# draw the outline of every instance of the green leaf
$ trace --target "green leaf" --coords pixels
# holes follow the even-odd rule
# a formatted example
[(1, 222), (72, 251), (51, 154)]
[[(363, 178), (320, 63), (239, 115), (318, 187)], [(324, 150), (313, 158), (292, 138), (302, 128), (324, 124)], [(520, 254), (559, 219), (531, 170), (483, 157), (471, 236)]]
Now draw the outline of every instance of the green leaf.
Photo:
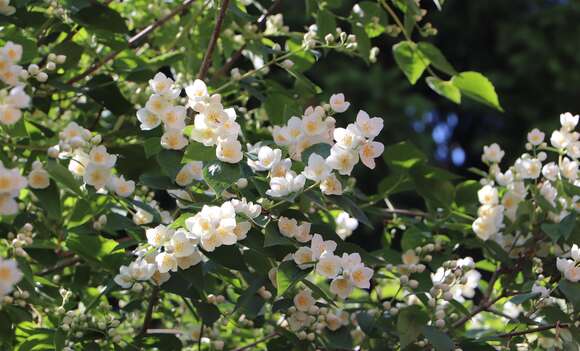
[(208, 252), (204, 251), (204, 254), (213, 261), (223, 266), (234, 270), (241, 271), (248, 271), (248, 268), (241, 253), (239, 249), (236, 245), (224, 245), (216, 248), (214, 251)]
[(86, 85), (88, 89), (87, 95), (110, 111), (115, 115), (119, 116), (133, 111), (133, 106), (122, 94), (118, 87), (116, 82), (109, 76), (102, 74), (93, 77)]
[(438, 329), (434, 327), (430, 326), (424, 326), (422, 330), (423, 334), (429, 341), (433, 346), (436, 351), (452, 351), (454, 348), (454, 344), (452, 340), (449, 336)]
[(153, 189), (158, 189), (162, 190), (171, 189), (175, 189), (179, 187), (174, 184), (172, 179), (163, 174), (161, 174), (154, 172), (143, 173), (139, 178), (139, 182), (144, 185)]
[(572, 233), (575, 227), (576, 221), (576, 213), (571, 213), (563, 219), (558, 223), (545, 223), (541, 225), (542, 231), (547, 234), (551, 238), (554, 243), (561, 239), (568, 239)]
[(580, 312), (580, 282), (576, 282), (574, 283), (564, 279), (562, 279), (558, 286), (559, 290), (565, 295), (569, 302), (571, 302), (574, 307), (574, 312)]
[(124, 259), (124, 254), (123, 250), (118, 249), (118, 243), (114, 240), (107, 239), (97, 235), (91, 235), (72, 233), (68, 233), (66, 240), (67, 248), (74, 252), (82, 258), (96, 265), (107, 268), (112, 271), (117, 271)]
[(157, 154), (157, 161), (161, 167), (161, 171), (166, 175), (172, 180), (176, 178), (176, 174), (177, 175), (181, 168), (181, 162), (182, 156), (181, 152), (174, 150), (163, 150)]
[(352, 23), (351, 29), (357, 40), (357, 50), (365, 62), (369, 63), (370, 54), (371, 48), (371, 42), (366, 32), (364, 27), (356, 23)]
[(310, 273), (310, 269), (302, 270), (296, 265), (294, 261), (283, 261), (279, 266), (277, 270), (276, 278), (277, 286), (277, 295), (280, 296), (284, 294), (287, 290), (306, 277)]
[(417, 340), (418, 336), (422, 333), (422, 328), (425, 326), (429, 319), (426, 313), (417, 305), (413, 305), (402, 309), (399, 313), (397, 321), (397, 331), (400, 337), (401, 349), (403, 349)]
[(66, 334), (61, 329), (57, 329), (55, 332), (54, 337), (54, 347), (56, 351), (58, 351), (62, 350), (65, 346), (66, 338)]
[(48, 218), (55, 220), (60, 220), (62, 216), (60, 197), (59, 189), (54, 181), (51, 181), (48, 187), (44, 189), (31, 189), (34, 194), (39, 200), (39, 205), (47, 211)]
[(239, 179), (241, 173), (239, 165), (233, 165), (218, 161), (214, 161), (204, 166), (203, 171), (203, 178), (208, 185), (215, 193), (218, 197), (227, 189)]
[(202, 161), (207, 162), (216, 160), (215, 149), (212, 147), (204, 146), (203, 144), (195, 142), (191, 142), (186, 149), (183, 158), (182, 162), (184, 163), (190, 161)]
[(364, 25), (364, 29), (369, 38), (373, 38), (379, 36), (385, 31), (385, 27), (389, 24), (389, 20), (387, 15), (385, 11), (375, 2), (367, 1), (363, 1), (358, 4), (362, 12), (361, 17), (358, 17), (363, 24)]
[(281, 246), (290, 246), (294, 247), (296, 245), (294, 241), (284, 236), (279, 232), (277, 224), (272, 221), (266, 226), (265, 230), (264, 247)]
[(330, 11), (326, 10), (320, 10), (317, 15), (317, 20), (318, 34), (322, 39), (327, 34), (331, 34), (335, 35), (337, 26), (336, 22), (335, 17)]
[(292, 115), (299, 112), (296, 107), (296, 100), (291, 97), (290, 95), (285, 92), (276, 89), (270, 92), (267, 99), (263, 105), (269, 120), (273, 125), (281, 125), (285, 124)]
[(427, 77), (426, 80), (428, 86), (434, 91), (438, 94), (448, 99), (457, 104), (461, 103), (461, 93), (459, 89), (450, 81), (444, 81), (434, 77)]
[(434, 45), (428, 42), (419, 42), (418, 47), (422, 54), (430, 61), (431, 65), (439, 70), (452, 76), (458, 73), (441, 51)]
[(153, 137), (145, 140), (144, 145), (144, 149), (146, 157), (149, 158), (157, 154), (163, 150), (163, 149), (160, 142), (160, 137)]
[(485, 76), (480, 73), (472, 71), (463, 72), (453, 77), (451, 81), (454, 86), (458, 87), (462, 94), (472, 99), (503, 112), (503, 110), (501, 106), (493, 84)]
[(128, 32), (128, 28), (122, 16), (118, 12), (107, 6), (98, 3), (86, 1), (69, 1), (69, 3), (73, 3), (74, 5), (70, 7), (72, 11), (72, 15), (73, 19), (82, 25), (92, 29), (124, 34)]
[(525, 302), (540, 296), (540, 293), (528, 292), (530, 293), (525, 293), (516, 295), (510, 299), (510, 302), (514, 304), (522, 304)]
[(52, 179), (56, 182), (64, 186), (74, 193), (82, 197), (83, 195), (80, 189), (80, 184), (70, 171), (66, 168), (60, 164), (53, 160), (49, 160), (47, 163), (45, 168), (49, 174)]
[(327, 329), (324, 330), (323, 336), (327, 347), (332, 350), (352, 350), (353, 346), (353, 340), (351, 335), (349, 329), (345, 327), (341, 327), (341, 328), (335, 331), (331, 331)]
[(344, 195), (337, 196), (335, 195), (331, 195), (327, 197), (341, 209), (347, 212), (352, 216), (365, 225), (370, 228), (373, 228), (373, 226), (366, 214), (363, 211), (355, 202), (348, 197)]
[(407, 41), (403, 41), (393, 46), (393, 52), (396, 63), (406, 76), (410, 83), (414, 85), (421, 76), (430, 63), (429, 59), (420, 51), (414, 42)]
[(412, 144), (408, 142), (404, 141), (397, 144), (391, 145), (387, 147), (383, 155), (385, 162), (390, 166), (400, 169), (409, 169), (418, 164), (427, 161), (427, 157), (422, 151)]
[(326, 143), (319, 143), (313, 145), (309, 147), (301, 153), (301, 158), (303, 163), (306, 164), (308, 163), (308, 160), (311, 154), (315, 153), (323, 157), (323, 158), (327, 158), (330, 155), (331, 145)]

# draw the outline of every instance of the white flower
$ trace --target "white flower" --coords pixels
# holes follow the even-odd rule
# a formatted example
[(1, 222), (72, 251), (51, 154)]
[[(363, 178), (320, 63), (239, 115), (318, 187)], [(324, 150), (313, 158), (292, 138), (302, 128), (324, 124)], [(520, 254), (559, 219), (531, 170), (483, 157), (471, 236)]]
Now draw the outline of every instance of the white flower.
[(534, 129), (527, 134), (527, 138), (528, 142), (535, 146), (539, 145), (544, 141), (545, 135), (545, 134), (535, 127)]
[(185, 223), (186, 227), (192, 234), (195, 238), (199, 238), (202, 247), (208, 251), (212, 251), (217, 247), (224, 245), (233, 245), (238, 239), (236, 232), (236, 228), (241, 231), (237, 233), (244, 236), (243, 229), (250, 229), (246, 227), (237, 227), (235, 210), (233, 206), (230, 202), (225, 202), (220, 207), (216, 206), (204, 206), (201, 211), (194, 216), (186, 219)]
[(266, 191), (266, 194), (272, 197), (281, 197), (286, 196), (293, 192), (301, 190), (304, 186), (306, 178), (302, 175), (296, 175), (293, 171), (289, 171), (284, 177), (275, 177), (270, 179), (270, 189)]
[(236, 214), (243, 214), (252, 219), (257, 217), (262, 213), (262, 208), (259, 204), (255, 204), (252, 202), (248, 202), (245, 197), (240, 200), (234, 198), (230, 201), (235, 210)]
[(248, 233), (252, 226), (250, 222), (246, 221), (242, 221), (244, 222), (238, 222), (235, 227), (233, 231), (237, 238), (237, 241), (243, 240), (247, 237), (247, 233)]
[(341, 211), (343, 212), (339, 213), (335, 220), (336, 224), (336, 232), (343, 240), (350, 236), (354, 230), (358, 227), (359, 223), (357, 219), (350, 217), (347, 212)]
[(293, 300), (295, 306), (297, 310), (305, 312), (309, 311), (314, 305), (315, 301), (312, 295), (310, 290), (302, 290), (296, 295), (295, 296)]
[(164, 122), (165, 128), (172, 129), (180, 129), (182, 130), (185, 126), (186, 108), (182, 106), (173, 106), (169, 107), (160, 113), (160, 119)]
[(189, 104), (191, 106), (207, 97), (208, 97), (208, 92), (206, 84), (202, 80), (196, 79), (193, 84), (185, 88), (186, 93), (189, 99)]
[(408, 250), (402, 254), (402, 260), (403, 264), (408, 265), (417, 264), (420, 262), (420, 258), (416, 255), (415, 250), (411, 249)]
[(298, 242), (305, 243), (311, 240), (312, 239), (312, 235), (310, 235), (311, 223), (307, 222), (301, 222), (301, 223), (297, 228), (297, 229), (296, 233), (294, 237)]
[(536, 179), (540, 176), (542, 169), (542, 164), (538, 159), (534, 158), (530, 159), (531, 158), (519, 158), (514, 165), (516, 169), (517, 174), (524, 179)]
[(219, 139), (216, 150), (216, 155), (218, 159), (225, 162), (234, 164), (239, 162), (243, 159), (242, 147), (241, 143), (237, 140), (227, 140)]
[(495, 179), (499, 185), (503, 186), (507, 186), (513, 182), (514, 180), (513, 171), (509, 170), (504, 173), (498, 172), (495, 175)]
[(563, 130), (570, 132), (574, 130), (578, 123), (580, 115), (573, 115), (569, 112), (565, 113), (560, 115), (560, 122)]
[(16, 9), (14, 6), (10, 6), (9, 3), (10, 0), (3, 0), (1, 1), (0, 2), (0, 14), (7, 16), (13, 15), (16, 11)]
[(158, 248), (166, 244), (168, 240), (170, 240), (174, 233), (173, 230), (163, 225), (159, 225), (154, 228), (150, 228), (146, 230), (146, 235), (148, 243), (153, 246)]
[(364, 138), (360, 130), (357, 126), (353, 124), (349, 124), (346, 129), (344, 128), (338, 128), (334, 129), (333, 133), (333, 137), (337, 144), (341, 147), (348, 150), (357, 148), (360, 143), (364, 140)]
[(167, 98), (161, 95), (157, 94), (152, 94), (154, 95), (151, 95), (147, 102), (145, 107), (151, 112), (157, 115), (160, 115), (169, 108), (171, 107), (171, 105)]
[(175, 257), (180, 258), (189, 256), (193, 254), (196, 248), (195, 243), (190, 240), (186, 235), (186, 231), (182, 229), (178, 229), (168, 243), (168, 247), (170, 247), (172, 252)]
[(133, 216), (133, 222), (137, 225), (143, 225), (148, 224), (152, 222), (154, 218), (154, 215), (148, 212), (141, 208), (137, 208), (137, 210)]
[(328, 251), (324, 251), (320, 257), (316, 266), (316, 272), (324, 277), (332, 279), (338, 275), (342, 266), (341, 258)]
[(134, 192), (135, 188), (135, 182), (131, 180), (127, 180), (122, 176), (117, 177), (116, 175), (111, 178), (110, 185), (111, 189), (119, 196), (125, 198), (129, 196)]
[(350, 277), (352, 281), (355, 286), (362, 289), (366, 289), (370, 287), (370, 280), (375, 272), (370, 268), (365, 266), (361, 263), (355, 267), (351, 269), (350, 273)]
[(489, 239), (492, 235), (496, 234), (499, 230), (499, 228), (494, 217), (479, 217), (473, 222), (472, 227), (473, 230), (478, 237), (484, 241)]
[(17, 168), (11, 169), (4, 168), (4, 167), (0, 161), (0, 195), (8, 195), (14, 197), (18, 195), (21, 189), (27, 186), (27, 182), (26, 178), (22, 176)]
[(274, 126), (272, 131), (272, 135), (274, 142), (278, 145), (287, 145), (291, 143), (291, 138), (287, 127)]
[(115, 155), (110, 155), (107, 151), (106, 147), (102, 145), (96, 146), (92, 148), (89, 154), (89, 158), (90, 162), (96, 166), (108, 168), (112, 168), (115, 165), (117, 158)]
[(478, 196), (479, 202), (483, 205), (497, 205), (499, 201), (498, 198), (498, 190), (494, 187), (490, 185), (486, 185), (478, 191)]
[(308, 179), (317, 182), (323, 181), (325, 179), (329, 176), (332, 170), (327, 164), (325, 159), (321, 156), (313, 152), (308, 159), (308, 164), (305, 168), (302, 174)]
[(273, 149), (267, 146), (264, 146), (259, 149), (257, 156), (258, 158), (256, 161), (248, 159), (247, 163), (253, 170), (258, 171), (264, 171), (269, 170), (275, 165), (281, 161), (281, 157), (282, 153), (280, 149)]
[(381, 156), (384, 150), (384, 146), (381, 142), (370, 141), (363, 144), (361, 148), (359, 149), (359, 153), (362, 163), (366, 166), (371, 169), (375, 169), (375, 158)]
[(549, 181), (545, 181), (540, 187), (540, 193), (552, 206), (556, 206), (556, 202), (555, 201), (558, 195), (557, 190)]
[(321, 182), (320, 187), (321, 190), (324, 194), (329, 195), (342, 195), (343, 191), (342, 186), (342, 184), (337, 177), (333, 174), (331, 174)]
[(342, 113), (346, 111), (349, 108), (350, 104), (349, 102), (345, 100), (345, 98), (344, 94), (340, 93), (338, 94), (333, 94), (330, 98), (329, 103), (333, 111), (337, 112), (338, 113)]
[(177, 261), (176, 257), (172, 254), (165, 252), (161, 252), (156, 256), (155, 261), (156, 262), (159, 273), (168, 273), (169, 271), (173, 271), (173, 272), (177, 271)]
[(0, 215), (13, 215), (17, 213), (19, 209), (18, 204), (12, 196), (8, 194), (0, 194)]
[(330, 285), (330, 292), (334, 294), (339, 296), (340, 298), (345, 299), (350, 295), (354, 287), (352, 282), (348, 277), (341, 276), (334, 278)]
[(16, 86), (10, 90), (10, 92), (5, 101), (7, 104), (19, 109), (29, 108), (30, 103), (31, 99), (29, 95), (27, 95), (25, 91), (23, 86)]
[(580, 263), (580, 249), (578, 245), (574, 243), (570, 251), (570, 257), (575, 261), (578, 263)]
[(141, 122), (140, 127), (141, 130), (150, 130), (155, 128), (160, 125), (161, 121), (160, 117), (156, 114), (153, 113), (146, 108), (142, 108), (137, 111), (137, 117), (140, 122)]
[(273, 165), (272, 166), (269, 173), (270, 177), (284, 177), (291, 168), (292, 164), (291, 159), (287, 158), (282, 160), (281, 160)]
[(317, 259), (321, 256), (323, 252), (332, 253), (336, 250), (337, 243), (331, 240), (324, 241), (320, 234), (314, 234), (311, 243), (311, 249), (313, 253), (313, 258)]
[(309, 267), (313, 264), (314, 260), (311, 249), (307, 247), (300, 247), (293, 255), (293, 259), (296, 264), (302, 269), (305, 269)]
[(180, 150), (187, 146), (188, 142), (184, 136), (182, 130), (178, 129), (166, 129), (165, 133), (161, 136), (161, 144), (165, 149)]
[(565, 131), (554, 131), (550, 137), (550, 141), (553, 147), (560, 149), (566, 148), (570, 143), (572, 141), (572, 137), (570, 133), (568, 133)]
[(357, 268), (362, 261), (361, 257), (359, 253), (350, 253), (352, 254), (343, 253), (342, 257), (341, 258), (341, 265), (345, 273), (350, 273), (352, 270)]
[(541, 297), (544, 298), (548, 297), (550, 294), (550, 290), (543, 286), (539, 285), (536, 283), (535, 282), (531, 290), (532, 293), (536, 293), (540, 294)]
[(17, 108), (11, 105), (0, 105), (0, 123), (1, 123), (5, 125), (10, 125), (14, 124), (20, 120), (22, 116), (22, 112)]
[(306, 135), (313, 136), (320, 134), (324, 131), (325, 127), (322, 121), (322, 114), (316, 111), (302, 117), (302, 128)]
[(194, 180), (198, 180), (198, 181), (203, 179), (202, 173), (203, 169), (203, 163), (200, 161), (190, 161), (182, 167), (176, 176), (176, 183), (181, 186), (186, 186), (190, 184)]
[(542, 171), (542, 175), (547, 179), (551, 181), (556, 181), (558, 177), (559, 173), (559, 169), (557, 165), (553, 162), (550, 162), (543, 166)]
[(497, 143), (494, 143), (488, 146), (484, 146), (483, 150), (482, 161), (485, 162), (496, 163), (500, 163), (505, 154), (505, 153), (500, 147)]
[(367, 112), (361, 110), (358, 113), (356, 119), (356, 124), (357, 126), (365, 137), (372, 139), (378, 135), (383, 128), (384, 123), (382, 118), (376, 117), (370, 118)]
[(98, 189), (104, 188), (109, 182), (112, 175), (111, 168), (100, 166), (94, 163), (89, 163), (84, 172), (83, 179), (85, 183), (94, 187)]
[(291, 238), (295, 236), (297, 231), (298, 226), (297, 221), (296, 219), (292, 219), (285, 217), (281, 216), (278, 220), (278, 228), (281, 234), (287, 237)]
[(31, 188), (36, 189), (43, 189), (47, 188), (50, 184), (49, 176), (48, 172), (44, 169), (42, 165), (39, 161), (35, 161), (32, 166), (32, 170), (28, 176), (28, 183)]
[(23, 276), (22, 272), (18, 268), (16, 260), (12, 259), (4, 259), (0, 258), (0, 297), (9, 294), (13, 290), (13, 286), (21, 280)]
[(577, 161), (571, 161), (568, 157), (564, 157), (561, 164), (560, 163), (560, 168), (561, 174), (571, 182), (573, 182), (577, 179), (578, 175), (578, 167), (579, 165)]
[(10, 41), (7, 41), (4, 46), (0, 49), (0, 54), (7, 59), (12, 63), (15, 63), (20, 61), (22, 57), (23, 48), (20, 44), (16, 44)]
[(149, 80), (149, 85), (152, 90), (155, 94), (164, 95), (170, 95), (170, 96), (174, 95), (172, 88), (174, 81), (161, 72), (158, 72), (154, 77), (154, 78)]
[(178, 257), (177, 259), (177, 263), (178, 267), (184, 270), (185, 270), (195, 265), (196, 265), (202, 261), (203, 257), (201, 253), (196, 246), (195, 248), (194, 246), (194, 251), (189, 256), (183, 257)]
[(350, 175), (355, 165), (359, 160), (359, 156), (356, 151), (344, 149), (338, 145), (334, 145), (331, 149), (330, 154), (327, 160), (328, 165), (343, 175)]
[(572, 260), (561, 258), (557, 258), (557, 268), (564, 276), (568, 280), (572, 282), (576, 282), (580, 281), (580, 267), (576, 266), (576, 262)]

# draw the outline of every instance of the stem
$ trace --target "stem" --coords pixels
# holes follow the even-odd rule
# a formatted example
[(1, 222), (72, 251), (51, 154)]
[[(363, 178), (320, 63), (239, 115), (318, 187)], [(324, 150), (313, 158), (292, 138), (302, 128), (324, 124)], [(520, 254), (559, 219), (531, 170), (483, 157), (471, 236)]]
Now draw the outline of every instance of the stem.
[(455, 322), (452, 326), (453, 329), (463, 325), (464, 324), (476, 315), (486, 310), (501, 299), (505, 297), (505, 294), (500, 294), (499, 296), (492, 300), (483, 303), (475, 309), (468, 315)]
[(151, 322), (153, 310), (158, 301), (159, 293), (159, 287), (155, 286), (150, 297), (148, 306), (144, 320), (141, 330), (138, 335), (142, 336), (146, 335), (148, 329)]
[(218, 15), (214, 29), (212, 33), (208, 47), (203, 59), (198, 75), (198, 79), (204, 80), (207, 74), (211, 62), (211, 58), (221, 31), (221, 29), (226, 12), (229, 5), (229, 0), (223, 0), (223, 2)]
[(266, 341), (275, 337), (278, 336), (278, 333), (276, 332), (273, 333), (268, 335), (252, 343), (238, 348), (231, 351), (242, 351), (253, 348), (255, 346)]
[(56, 264), (55, 265), (40, 272), (35, 275), (43, 276), (60, 270), (73, 265), (81, 261), (82, 260), (78, 257), (73, 257), (61, 261)]
[(535, 328), (528, 329), (523, 331), (506, 333), (504, 334), (500, 334), (495, 337), (499, 338), (510, 338), (514, 337), (533, 333), (552, 329), (557, 328), (555, 329), (563, 328), (567, 328), (571, 327), (567, 324), (554, 323), (556, 324), (542, 326)]
[[(154, 22), (129, 39), (128, 44), (128, 48), (134, 49), (143, 44), (145, 39), (156, 29), (163, 25), (179, 13), (183, 11), (193, 4), (195, 0), (185, 0), (182, 4), (174, 9), (166, 16)], [(103, 66), (113, 59), (123, 51), (123, 48), (109, 53), (106, 57), (95, 64), (82, 73), (70, 79), (66, 84), (73, 84), (96, 72)]]

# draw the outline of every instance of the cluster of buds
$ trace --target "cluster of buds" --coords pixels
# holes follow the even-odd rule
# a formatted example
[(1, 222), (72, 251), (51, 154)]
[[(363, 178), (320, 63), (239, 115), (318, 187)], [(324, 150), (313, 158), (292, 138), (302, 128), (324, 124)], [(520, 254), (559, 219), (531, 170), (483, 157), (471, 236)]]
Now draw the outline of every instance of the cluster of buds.
[(36, 64), (30, 64), (27, 69), (27, 72), (30, 77), (34, 77), (38, 82), (46, 82), (48, 79), (48, 75), (45, 71), (52, 71), (56, 70), (58, 64), (63, 64), (66, 60), (66, 55), (57, 55), (51, 52), (47, 57), (46, 65), (42, 68)]
[(14, 256), (27, 257), (29, 256), (23, 248), (33, 243), (33, 239), (36, 234), (33, 231), (33, 227), (31, 223), (26, 223), (19, 231), (15, 236), (14, 233), (8, 233), (8, 238), (11, 239), (11, 245), (14, 251)]
[(19, 290), (15, 290), (11, 295), (4, 296), (1, 301), (5, 304), (13, 304), (21, 307), (25, 307), (27, 305), (27, 301), (25, 300), (29, 299), (30, 295), (28, 291)]

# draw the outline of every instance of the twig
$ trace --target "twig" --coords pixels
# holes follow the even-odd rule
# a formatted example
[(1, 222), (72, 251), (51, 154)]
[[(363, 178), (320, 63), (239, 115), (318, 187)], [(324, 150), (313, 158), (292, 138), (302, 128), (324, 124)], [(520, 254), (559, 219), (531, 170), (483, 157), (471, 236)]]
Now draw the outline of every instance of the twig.
[[(242, 54), (245, 49), (247, 45), (243, 44), (219, 70), (215, 74), (216, 77), (222, 76), (228, 72), (239, 59), (243, 56)], [(263, 15), (258, 18), (257, 24), (260, 31), (263, 31), (266, 25), (266, 21), (269, 16), (273, 14), (273, 13), (278, 7), (281, 4), (282, 0), (277, 0), (273, 2), (273, 3)]]
[(427, 217), (429, 214), (425, 212), (417, 210), (396, 209), (383, 209), (383, 212), (388, 215), (398, 214), (403, 215), (418, 217)]
[[(182, 4), (173, 9), (169, 14), (151, 24), (129, 39), (128, 43), (128, 47), (132, 49), (139, 47), (144, 41), (154, 30), (163, 25), (175, 16), (183, 11), (193, 4), (195, 0), (185, 0)], [(70, 79), (66, 84), (73, 84), (81, 80), (99, 70), (103, 66), (120, 54), (125, 49), (120, 49), (109, 53), (106, 57), (95, 64), (82, 73)]]
[(143, 336), (147, 334), (147, 331), (151, 322), (152, 316), (153, 311), (158, 300), (159, 294), (159, 287), (155, 286), (150, 297), (147, 309), (142, 328), (138, 335)]
[(277, 334), (279, 333), (275, 332), (273, 333), (268, 335), (252, 343), (238, 348), (231, 351), (243, 351), (252, 348), (257, 345), (264, 342), (269, 340), (279, 335)]
[(521, 331), (502, 334), (497, 335), (496, 337), (499, 338), (510, 338), (514, 337), (533, 333), (552, 329), (557, 328), (567, 328), (571, 327), (567, 324), (554, 323), (556, 324), (541, 326), (536, 328), (532, 328), (527, 330)]
[(215, 26), (210, 39), (207, 50), (204, 56), (198, 75), (198, 79), (204, 80), (206, 76), (211, 62), (211, 58), (221, 31), (222, 24), (229, 5), (229, 0), (223, 0), (218, 16), (216, 20)]
[(463, 325), (464, 324), (476, 315), (484, 311), (485, 311), (494, 304), (501, 299), (505, 297), (505, 294), (500, 294), (499, 296), (492, 300), (483, 303), (472, 311), (469, 315), (465, 316), (459, 320), (455, 322), (452, 326), (452, 328), (456, 328)]
[(52, 273), (73, 265), (81, 261), (82, 260), (78, 257), (73, 257), (62, 260), (53, 266), (42, 271), (38, 273), (37, 274), (37, 275), (42, 276)]

